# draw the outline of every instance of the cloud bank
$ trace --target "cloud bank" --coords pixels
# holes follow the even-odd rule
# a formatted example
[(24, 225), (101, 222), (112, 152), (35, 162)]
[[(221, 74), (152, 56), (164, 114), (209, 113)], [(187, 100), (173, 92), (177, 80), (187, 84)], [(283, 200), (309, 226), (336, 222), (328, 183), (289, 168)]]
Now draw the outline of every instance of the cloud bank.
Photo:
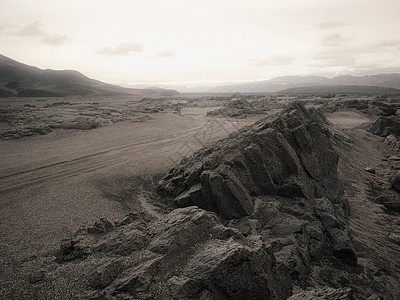
[(28, 24), (24, 26), (20, 29), (12, 33), (12, 35), (20, 37), (38, 37), (40, 38), (42, 43), (54, 46), (58, 46), (64, 44), (68, 39), (69, 38), (65, 35), (56, 34), (42, 30), (42, 23), (39, 21), (35, 21), (32, 23)]
[(93, 53), (100, 55), (111, 56), (122, 56), (129, 55), (135, 52), (140, 52), (143, 50), (143, 46), (137, 43), (133, 42), (125, 42), (115, 47), (105, 47), (97, 50)]

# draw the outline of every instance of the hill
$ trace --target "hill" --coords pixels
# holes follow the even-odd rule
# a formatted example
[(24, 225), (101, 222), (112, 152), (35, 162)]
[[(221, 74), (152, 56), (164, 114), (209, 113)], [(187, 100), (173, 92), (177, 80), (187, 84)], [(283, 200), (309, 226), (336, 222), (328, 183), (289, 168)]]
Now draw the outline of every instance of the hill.
[(301, 94), (305, 95), (318, 94), (362, 94), (369, 95), (392, 94), (400, 94), (400, 89), (382, 87), (376, 86), (368, 86), (346, 85), (322, 85), (320, 86), (315, 86), (301, 87), (286, 89), (282, 90), (276, 93), (285, 94)]
[(115, 85), (108, 84), (88, 77), (77, 71), (71, 70), (54, 70), (48, 69), (44, 70), (18, 62), (0, 54), (0, 97), (7, 97), (11, 96), (24, 97), (68, 96), (105, 95), (120, 95), (161, 96), (175, 95), (179, 93), (173, 90), (159, 89), (141, 89), (125, 88)]

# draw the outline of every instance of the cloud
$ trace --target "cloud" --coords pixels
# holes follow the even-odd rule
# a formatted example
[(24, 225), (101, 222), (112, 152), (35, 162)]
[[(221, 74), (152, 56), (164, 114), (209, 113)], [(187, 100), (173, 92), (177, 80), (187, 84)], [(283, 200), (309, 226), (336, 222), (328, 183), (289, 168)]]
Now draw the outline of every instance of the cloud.
[(175, 56), (175, 52), (177, 51), (174, 50), (163, 50), (161, 51), (156, 54), (156, 57), (171, 57)]
[(347, 42), (351, 40), (351, 38), (346, 38), (337, 33), (329, 35), (328, 35), (322, 38), (320, 41), (324, 46), (330, 46), (328, 47), (335, 46), (341, 46)]
[(134, 52), (141, 52), (143, 49), (142, 45), (139, 44), (134, 42), (124, 42), (126, 43), (122, 43), (116, 47), (105, 47), (101, 49), (96, 50), (94, 53), (96, 54), (110, 56), (122, 56), (131, 54)]
[(68, 37), (64, 35), (53, 34), (51, 35), (46, 35), (42, 40), (42, 42), (49, 45), (56, 46), (64, 44), (67, 41)]
[(14, 33), (14, 35), (19, 36), (41, 36), (45, 35), (44, 31), (39, 27), (41, 27), (41, 23), (38, 21), (33, 22), (33, 23), (26, 25), (19, 30)]
[(21, 37), (37, 37), (41, 38), (41, 42), (48, 45), (57, 46), (65, 43), (68, 39), (68, 37), (64, 35), (61, 35), (48, 32), (41, 29), (42, 25), (40, 21), (36, 21), (34, 22), (26, 25), (19, 30), (11, 34), (13, 35)]
[(266, 66), (275, 65), (274, 66), (289, 65), (295, 61), (295, 59), (293, 56), (283, 55), (273, 55), (267, 58), (259, 58), (251, 59), (247, 60), (247, 65), (257, 67), (262, 67)]
[(340, 27), (347, 26), (348, 24), (344, 22), (336, 21), (329, 21), (327, 22), (323, 22), (314, 24), (314, 27), (318, 29), (328, 29)]

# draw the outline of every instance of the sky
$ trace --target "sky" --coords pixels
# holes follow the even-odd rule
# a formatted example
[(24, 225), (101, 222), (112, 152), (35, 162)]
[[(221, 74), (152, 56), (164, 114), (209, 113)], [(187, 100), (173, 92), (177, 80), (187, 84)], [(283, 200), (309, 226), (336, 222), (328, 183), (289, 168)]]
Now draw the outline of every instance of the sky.
[(319, 75), (329, 77), (346, 74), (357, 75), (400, 72), (400, 0), (394, 0), (174, 0), (0, 0), (0, 53), (18, 61), (44, 69), (75, 69), (89, 77), (111, 83), (126, 85), (141, 84), (145, 85), (180, 84), (189, 86), (260, 80), (286, 75)]

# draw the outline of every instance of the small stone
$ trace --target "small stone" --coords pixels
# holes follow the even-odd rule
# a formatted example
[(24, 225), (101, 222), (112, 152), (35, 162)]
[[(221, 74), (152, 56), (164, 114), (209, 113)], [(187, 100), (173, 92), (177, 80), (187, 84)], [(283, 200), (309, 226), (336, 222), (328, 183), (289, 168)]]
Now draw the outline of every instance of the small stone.
[(400, 245), (400, 235), (394, 233), (390, 233), (392, 234), (389, 234), (388, 238), (393, 242)]
[(379, 195), (381, 196), (378, 196), (372, 201), (379, 204), (382, 204), (389, 201), (388, 197), (385, 195)]
[(374, 168), (370, 167), (366, 167), (365, 170), (367, 172), (374, 174), (376, 173), (376, 170)]
[(38, 271), (31, 273), (29, 276), (29, 282), (33, 284), (43, 281), (45, 278), (45, 272), (43, 271)]

